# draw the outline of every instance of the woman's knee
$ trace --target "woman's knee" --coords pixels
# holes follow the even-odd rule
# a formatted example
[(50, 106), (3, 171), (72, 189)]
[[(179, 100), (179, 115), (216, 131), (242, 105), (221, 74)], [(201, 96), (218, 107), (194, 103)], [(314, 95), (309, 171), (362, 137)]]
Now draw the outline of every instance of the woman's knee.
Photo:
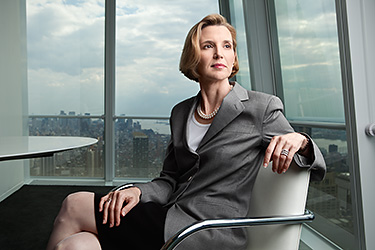
[(96, 235), (88, 232), (82, 232), (73, 235), (63, 240), (56, 245), (55, 250), (73, 250), (75, 249), (80, 250), (91, 249), (89, 250), (101, 249), (100, 244), (98, 240)]
[(86, 214), (87, 213), (84, 208), (88, 208), (88, 202), (93, 202), (92, 200), (93, 194), (88, 192), (78, 192), (70, 194), (64, 199), (64, 200), (62, 204), (60, 212), (55, 221), (55, 224), (59, 223), (63, 223), (67, 221), (70, 223), (75, 220), (80, 218)]

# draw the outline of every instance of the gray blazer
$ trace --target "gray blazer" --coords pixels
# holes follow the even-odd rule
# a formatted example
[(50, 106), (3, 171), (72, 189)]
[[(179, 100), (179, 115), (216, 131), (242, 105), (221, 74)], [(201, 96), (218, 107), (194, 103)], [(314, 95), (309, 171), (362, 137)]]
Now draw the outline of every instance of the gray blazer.
[[(220, 108), (209, 129), (195, 152), (191, 151), (187, 144), (186, 128), (188, 117), (193, 113), (201, 94), (177, 104), (173, 109), (170, 117), (171, 137), (162, 171), (159, 177), (148, 183), (135, 185), (142, 190), (141, 202), (154, 202), (165, 205), (169, 208), (166, 219), (165, 228), (165, 240), (182, 228), (196, 221), (211, 218), (246, 217), (251, 199), (251, 191), (259, 169), (262, 165), (265, 150), (273, 136), (293, 132), (291, 127), (283, 114), (283, 105), (279, 98), (266, 94), (252, 91), (248, 91), (236, 83), (233, 89), (224, 99)], [(223, 229), (221, 230), (210, 230), (194, 235), (183, 242), (177, 249), (242, 249), (246, 243), (246, 232), (242, 229)], [(311, 168), (312, 172), (311, 179), (320, 180), (325, 176), (325, 164), (322, 156), (317, 146), (313, 142), (314, 154), (314, 161), (309, 163), (303, 156), (296, 154), (293, 160), (301, 167)]]

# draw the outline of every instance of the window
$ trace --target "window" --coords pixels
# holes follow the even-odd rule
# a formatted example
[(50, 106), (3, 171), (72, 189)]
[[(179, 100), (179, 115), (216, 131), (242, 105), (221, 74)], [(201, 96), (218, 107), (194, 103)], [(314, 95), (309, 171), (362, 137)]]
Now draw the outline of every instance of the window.
[[(171, 109), (178, 102), (197, 94), (199, 88), (198, 84), (185, 78), (179, 71), (179, 60), (186, 35), (191, 26), (208, 14), (219, 12), (217, 0), (203, 1), (160, 1), (144, 0), (140, 1), (120, 0), (116, 1), (116, 38), (116, 55), (115, 96), (105, 93), (104, 64), (105, 36), (105, 1), (51, 1), (27, 1), (27, 28), (29, 107), (29, 135), (52, 135), (87, 136), (99, 139), (99, 143), (92, 147), (57, 154), (51, 158), (30, 160), (30, 174), (33, 178), (42, 177), (86, 177), (111, 180), (115, 177), (122, 178), (141, 178), (150, 179), (160, 172), (166, 147), (170, 136), (168, 120)], [(115, 99), (114, 138), (104, 141), (105, 122), (103, 118), (106, 114), (104, 106), (105, 95), (109, 98)], [(112, 152), (106, 152), (104, 147), (106, 142), (115, 142), (115, 166), (105, 166), (104, 159), (112, 156)], [(108, 169), (114, 167), (115, 171), (113, 175)]]
[[(308, 224), (335, 244), (345, 249), (356, 249), (353, 210), (351, 195), (351, 180), (344, 110), (340, 60), (336, 16), (335, 1), (320, 0), (316, 1), (284, 0), (268, 0), (266, 1), (229, 1), (230, 17), (239, 34), (246, 33), (247, 42), (239, 44), (239, 59), (249, 57), (251, 83), (252, 89), (269, 93), (277, 94), (283, 99), (286, 117), (297, 131), (304, 131), (310, 134), (321, 150), (326, 160), (328, 172), (324, 181), (310, 184), (307, 207), (315, 212), (316, 218), (313, 223)], [(247, 46), (248, 53), (243, 50), (242, 46)], [(241, 64), (240, 70), (244, 69)]]
[(236, 27), (237, 37), (237, 54), (239, 62), (240, 68), (239, 72), (236, 75), (236, 80), (244, 87), (250, 90), (251, 86), (250, 67), (248, 57), (248, 49), (246, 35), (246, 30), (245, 26), (244, 17), (243, 6), (242, 1), (229, 1), (230, 18), (231, 16), (230, 21), (233, 26)]
[(285, 109), (286, 116), (295, 126), (297, 131), (307, 131), (318, 145), (324, 155), (327, 166), (327, 174), (324, 181), (310, 184), (307, 207), (316, 213), (316, 220), (311, 224), (314, 228), (341, 247), (345, 249), (354, 249), (354, 237), (353, 211), (351, 198), (350, 169), (348, 162), (348, 151), (346, 135), (342, 85), (335, 6), (335, 1), (318, 0), (316, 1), (276, 0), (275, 5), (278, 39), (279, 46)]
[(104, 0), (102, 1), (37, 1), (27, 1), (27, 33), (29, 104), (29, 114), (48, 115), (75, 115), (80, 114), (101, 115), (104, 111), (103, 97), (104, 55)]
[(204, 1), (174, 1), (157, 1), (144, 0), (140, 1), (117, 1), (116, 14), (116, 111), (117, 118), (115, 129), (116, 147), (115, 176), (124, 178), (152, 178), (159, 174), (164, 158), (165, 150), (170, 138), (169, 123), (169, 117), (172, 107), (179, 102), (197, 94), (199, 90), (199, 86), (196, 82), (189, 80), (179, 72), (179, 62), (185, 38), (190, 28), (206, 15), (218, 12), (218, 4), (216, 0)]
[(30, 176), (39, 176), (103, 177), (103, 121), (101, 117), (104, 111), (104, 1), (49, 1), (27, 1), (27, 39), (28, 63), (29, 125), (29, 135), (46, 135), (85, 136), (99, 138), (99, 143), (91, 147), (57, 154), (53, 157), (30, 160)]
[(341, 76), (336, 19), (335, 5), (335, 1), (308, 1), (284, 0), (275, 2), (276, 16), (278, 37), (285, 102), (285, 109), (286, 115), (289, 120), (305, 120), (344, 123), (344, 111)]

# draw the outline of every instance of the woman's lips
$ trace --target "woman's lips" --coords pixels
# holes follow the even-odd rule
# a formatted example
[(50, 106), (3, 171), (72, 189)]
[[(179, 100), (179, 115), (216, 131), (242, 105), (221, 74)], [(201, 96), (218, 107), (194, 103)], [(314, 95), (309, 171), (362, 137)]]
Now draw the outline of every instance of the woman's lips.
[(218, 68), (219, 69), (226, 68), (226, 65), (218, 63), (216, 64), (214, 64), (210, 67)]

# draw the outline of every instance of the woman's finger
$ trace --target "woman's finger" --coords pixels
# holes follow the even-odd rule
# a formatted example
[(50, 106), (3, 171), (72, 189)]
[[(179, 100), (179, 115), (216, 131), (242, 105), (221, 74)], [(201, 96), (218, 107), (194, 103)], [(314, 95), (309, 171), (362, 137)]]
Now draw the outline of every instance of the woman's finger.
[(281, 166), (280, 173), (284, 173), (288, 170), (291, 163), (293, 159), (293, 157), (295, 153), (292, 149), (290, 149), (289, 154), (286, 158), (286, 159), (283, 165)]
[(108, 220), (109, 206), (112, 201), (112, 198), (109, 198), (112, 196), (108, 196), (104, 203), (103, 208), (103, 224), (106, 224)]
[(269, 164), (271, 160), (273, 157), (274, 150), (276, 145), (276, 141), (275, 137), (273, 137), (270, 142), (265, 152), (265, 158), (264, 156), (263, 166), (266, 168)]
[(114, 203), (112, 208), (113, 214), (113, 225), (119, 226), (121, 221), (121, 211), (122, 207), (127, 201), (127, 197), (125, 193), (123, 192), (118, 192), (114, 195), (116, 195), (116, 203)]
[(139, 203), (139, 199), (137, 197), (136, 199), (132, 199), (126, 204), (127, 205), (123, 207), (121, 211), (121, 216), (123, 217), (133, 208)]
[(283, 155), (281, 154), (286, 147), (286, 143), (282, 136), (274, 136), (276, 143), (272, 158), (273, 160), (272, 168), (273, 172), (279, 172), (280, 165), (284, 163), (285, 159), (285, 155)]
[(113, 217), (115, 217), (114, 213), (114, 209), (117, 202), (118, 202), (116, 194), (114, 194), (112, 200), (109, 201), (108, 208), (109, 223), (109, 227), (113, 227), (114, 225), (115, 218)]
[(102, 212), (103, 210), (104, 205), (105, 203), (109, 198), (110, 194), (106, 194), (108, 195), (103, 196), (100, 201), (99, 206), (99, 212)]
[(134, 187), (127, 189), (127, 191), (126, 196), (124, 193), (120, 194), (125, 196), (124, 197), (120, 199), (123, 199), (123, 201), (122, 205), (125, 204), (125, 206), (121, 206), (117, 207), (118, 211), (117, 216), (118, 214), (117, 220), (118, 218), (118, 225), (120, 224), (121, 218), (122, 217), (123, 217), (132, 209), (139, 203), (140, 199), (141, 192), (139, 188), (135, 187)]

